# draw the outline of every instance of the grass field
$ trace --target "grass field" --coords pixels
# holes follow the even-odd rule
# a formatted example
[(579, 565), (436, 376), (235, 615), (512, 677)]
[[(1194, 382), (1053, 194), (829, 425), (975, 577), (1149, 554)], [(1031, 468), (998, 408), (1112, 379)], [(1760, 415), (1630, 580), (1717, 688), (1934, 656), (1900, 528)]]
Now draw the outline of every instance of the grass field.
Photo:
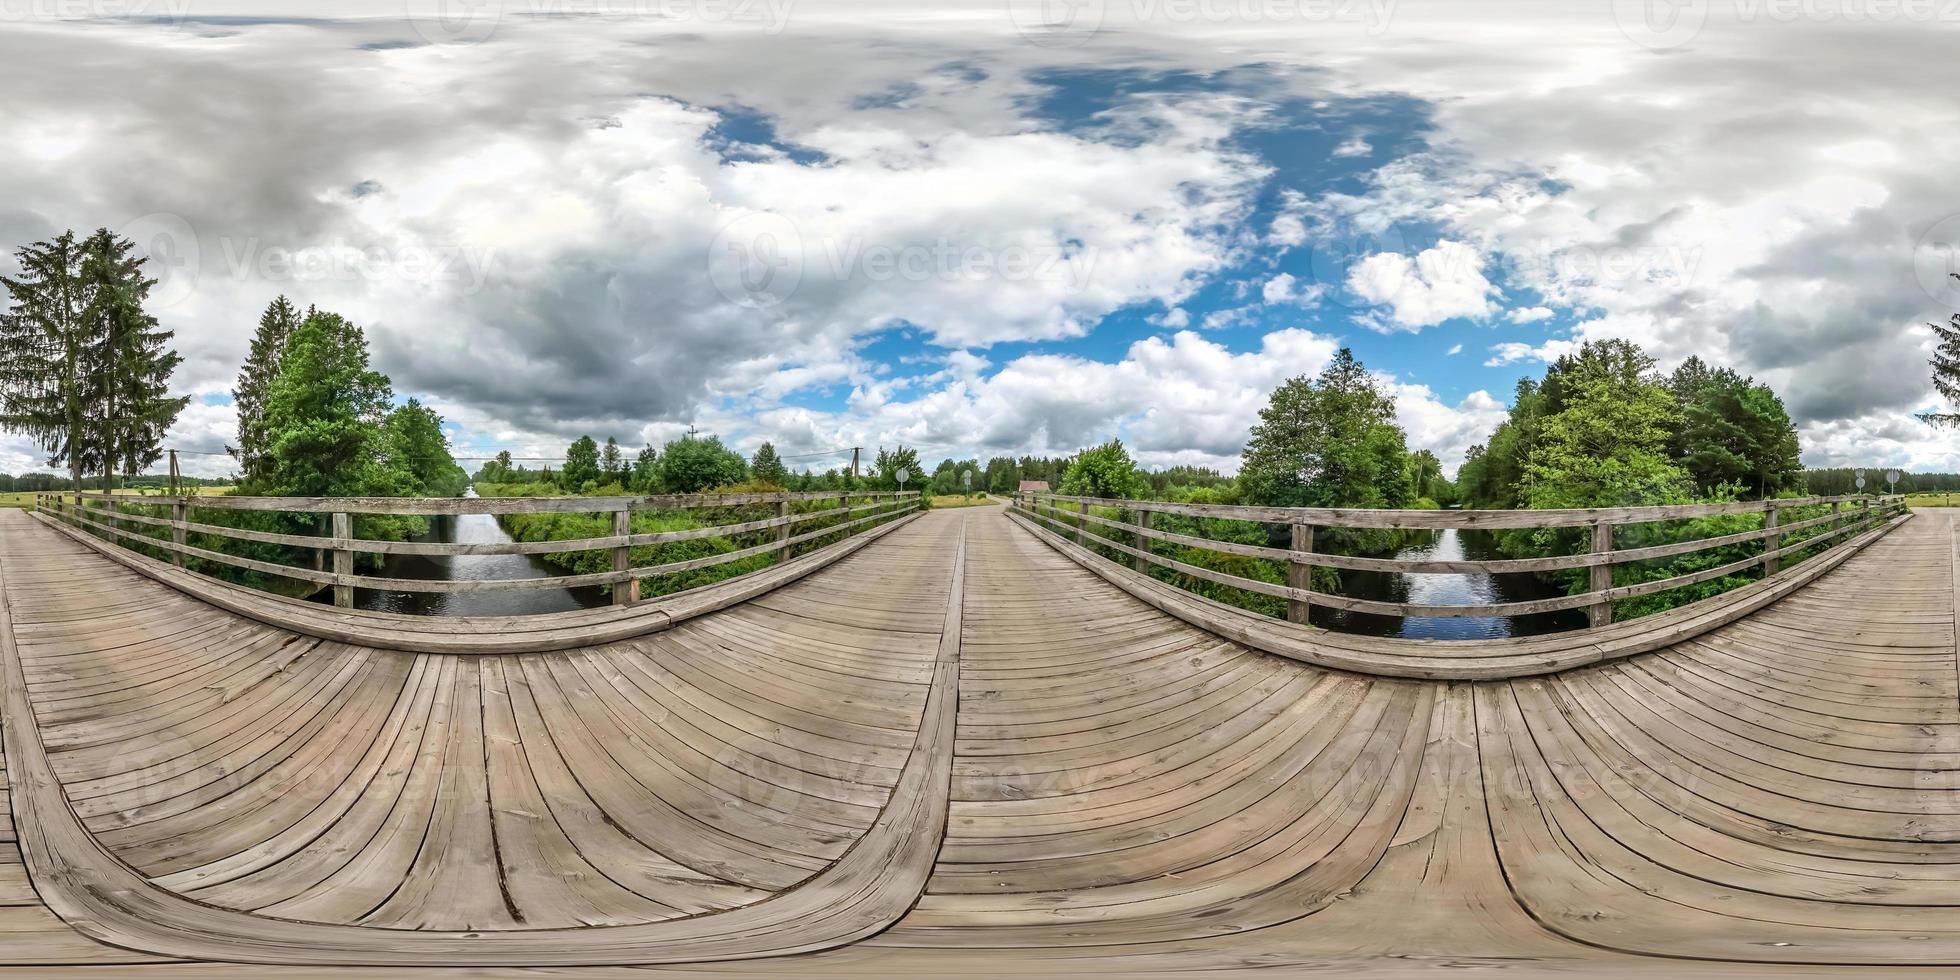
[(1907, 496), (1907, 504), (1911, 507), (1939, 507), (1960, 506), (1960, 494), (1952, 493), (1916, 493)]
[(931, 509), (940, 509), (990, 505), (996, 502), (983, 495), (978, 495), (970, 497), (961, 495), (936, 495), (931, 498)]
[[(37, 491), (18, 491), (16, 492), (0, 493), (0, 507), (25, 509), (32, 508)], [(234, 488), (230, 486), (201, 486), (186, 488), (194, 495), (208, 496), (229, 494)], [(142, 489), (124, 488), (113, 492), (118, 495), (139, 496), (146, 495)], [(149, 492), (148, 496), (158, 496), (157, 492)]]

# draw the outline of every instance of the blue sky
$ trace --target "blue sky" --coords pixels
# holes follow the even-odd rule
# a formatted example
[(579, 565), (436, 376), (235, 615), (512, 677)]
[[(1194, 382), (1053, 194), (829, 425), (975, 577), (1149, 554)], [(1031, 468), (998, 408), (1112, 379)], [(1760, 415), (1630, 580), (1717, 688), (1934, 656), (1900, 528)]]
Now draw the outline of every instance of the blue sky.
[[(1927, 323), (1960, 305), (1942, 274), (1960, 254), (1960, 223), (1942, 163), (1960, 150), (1948, 19), (1824, 23), (1716, 4), (1663, 36), (1615, 19), (1612, 5), (1364, 3), (1321, 17), (1309, 6), (1089, 3), (1059, 32), (1019, 0), (922, 6), (801, 0), (735, 19), (719, 5), (666, 4), (659, 18), (621, 0), (487, 0), (459, 23), (421, 2), (284, 3), (276, 16), (242, 0), (151, 0), (97, 17), (15, 18), (0, 35), (0, 81), (23, 93), (0, 123), (0, 239), (24, 243), (68, 228), (115, 227), (170, 257), (153, 303), (187, 359), (175, 383), (194, 398), (171, 444), (208, 453), (236, 439), (228, 394), (259, 309), (276, 294), (343, 313), (363, 326), (398, 391), (443, 411), (465, 452), (551, 456), (579, 434), (656, 444), (696, 426), (749, 451), (766, 438), (790, 455), (906, 443), (927, 457), (1064, 452), (1120, 436), (1146, 464), (1234, 467), (1248, 427), (1273, 387), (1349, 346), (1390, 386), (1411, 443), (1454, 463), (1500, 421), (1516, 381), (1587, 339), (1639, 341), (1666, 368), (1693, 354), (1763, 377), (1786, 395), (1809, 461), (1960, 469), (1950, 441), (1911, 417), (1938, 404), (1926, 377)], [(66, 67), (102, 62), (141, 70), (145, 86), (98, 85)], [(0, 468), (33, 466), (32, 446), (0, 440)]]

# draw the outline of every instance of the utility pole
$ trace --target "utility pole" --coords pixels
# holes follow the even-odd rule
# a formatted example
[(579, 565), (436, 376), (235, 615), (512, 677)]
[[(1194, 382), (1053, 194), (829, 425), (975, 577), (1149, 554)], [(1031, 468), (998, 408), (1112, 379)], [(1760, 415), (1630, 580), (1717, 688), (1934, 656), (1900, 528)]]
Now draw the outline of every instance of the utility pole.
[(169, 449), (169, 485), (171, 494), (176, 495), (180, 493), (180, 475), (177, 449)]
[(852, 456), (850, 466), (850, 474), (853, 479), (857, 479), (859, 468), (859, 455), (862, 447), (852, 447)]

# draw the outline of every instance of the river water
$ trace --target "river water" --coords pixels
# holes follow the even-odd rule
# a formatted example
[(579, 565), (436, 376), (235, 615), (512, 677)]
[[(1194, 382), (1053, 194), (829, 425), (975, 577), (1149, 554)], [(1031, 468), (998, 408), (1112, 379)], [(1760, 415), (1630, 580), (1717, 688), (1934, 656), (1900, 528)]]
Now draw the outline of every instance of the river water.
[[(478, 616), (522, 615), (565, 611), (606, 605), (611, 599), (599, 589), (588, 587), (466, 593), (414, 593), (356, 589), (355, 604), (358, 609), (419, 615)], [(566, 574), (531, 555), (474, 555), (446, 556), (388, 555), (382, 571), (370, 573), (386, 577), (438, 580), (476, 580), (541, 578)], [(475, 544), (513, 541), (490, 514), (431, 518), (431, 533), (415, 540)]]
[[(1342, 570), (1340, 594), (1361, 599), (1428, 604), (1478, 604), (1525, 601), (1564, 594), (1528, 574), (1436, 573), (1404, 574)], [(1353, 613), (1326, 607), (1312, 609), (1312, 624), (1339, 631), (1377, 636), (1451, 640), (1535, 635), (1585, 627), (1587, 621), (1583, 609), (1516, 617), (1396, 617)], [(1422, 533), (1428, 539), (1399, 549), (1392, 557), (1407, 560), (1486, 560), (1503, 558), (1489, 532), (1449, 530)]]

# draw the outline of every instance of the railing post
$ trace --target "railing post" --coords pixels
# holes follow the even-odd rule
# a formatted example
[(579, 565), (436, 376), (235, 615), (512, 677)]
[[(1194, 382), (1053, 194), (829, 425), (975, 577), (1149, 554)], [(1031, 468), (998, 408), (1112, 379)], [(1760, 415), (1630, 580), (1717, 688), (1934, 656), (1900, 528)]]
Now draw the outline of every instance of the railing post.
[[(1314, 549), (1314, 529), (1312, 525), (1294, 524), (1291, 528), (1290, 549), (1297, 554), (1288, 561), (1288, 587), (1296, 589), (1306, 590), (1311, 588), (1312, 565), (1298, 557), (1298, 553), (1311, 553)], [(1310, 623), (1310, 601), (1302, 599), (1287, 599), (1286, 621), (1304, 625)]]
[(843, 523), (844, 531), (844, 537), (848, 538), (853, 532), (852, 524), (853, 518), (850, 508), (850, 494), (846, 492), (840, 496), (840, 506), (844, 512), (840, 519)]
[(792, 501), (787, 497), (778, 502), (778, 518), (786, 521), (777, 529), (778, 557), (779, 562), (786, 562), (789, 558), (789, 539), (791, 535), (792, 526), (787, 520), (791, 515)]
[(1081, 516), (1076, 520), (1076, 540), (1079, 545), (1087, 546), (1087, 516), (1089, 512), (1090, 506), (1086, 500), (1078, 502), (1078, 511)]
[[(337, 577), (351, 575), (353, 571), (353, 553), (351, 549), (351, 516), (345, 512), (333, 512), (332, 517), (333, 549), (333, 574)], [(334, 602), (337, 607), (350, 609), (353, 605), (353, 588), (351, 584), (343, 584), (337, 580), (334, 586)]]
[(1831, 520), (1830, 525), (1830, 534), (1834, 540), (1842, 528), (1843, 524), (1841, 510), (1841, 501), (1832, 501), (1830, 507)]
[[(625, 606), (639, 600), (639, 582), (636, 578), (614, 583), (612, 591), (613, 606)], [(631, 535), (631, 507), (627, 506), (613, 510), (613, 536), (623, 538)], [(613, 569), (616, 573), (629, 571), (631, 567), (631, 549), (629, 543), (622, 543), (613, 549)]]
[[(1142, 532), (1150, 530), (1152, 523), (1152, 512), (1148, 510), (1139, 510), (1137, 520), (1137, 526), (1139, 530), (1135, 537), (1137, 550), (1151, 552), (1151, 539)], [(1133, 565), (1135, 571), (1142, 574), (1149, 574), (1151, 562), (1143, 556), (1134, 556)]]
[[(1601, 520), (1593, 525), (1591, 553), (1595, 555), (1608, 555), (1613, 551), (1612, 524)], [(1602, 561), (1590, 567), (1590, 591), (1597, 592), (1609, 589), (1612, 583), (1612, 562)], [(1589, 627), (1598, 627), (1610, 624), (1612, 620), (1612, 606), (1610, 601), (1600, 600), (1588, 606)]]
[(181, 568), (184, 564), (184, 555), (182, 550), (187, 542), (187, 503), (181, 496), (172, 505), (172, 540), (177, 549), (172, 552), (173, 563)]
[[(1766, 557), (1764, 564), (1764, 578), (1774, 577), (1780, 571), (1780, 559), (1772, 555), (1780, 548), (1782, 535), (1771, 533), (1764, 537), (1764, 553), (1773, 557)], [(1779, 511), (1775, 501), (1766, 501), (1765, 518), (1765, 531), (1774, 532), (1779, 525)]]

